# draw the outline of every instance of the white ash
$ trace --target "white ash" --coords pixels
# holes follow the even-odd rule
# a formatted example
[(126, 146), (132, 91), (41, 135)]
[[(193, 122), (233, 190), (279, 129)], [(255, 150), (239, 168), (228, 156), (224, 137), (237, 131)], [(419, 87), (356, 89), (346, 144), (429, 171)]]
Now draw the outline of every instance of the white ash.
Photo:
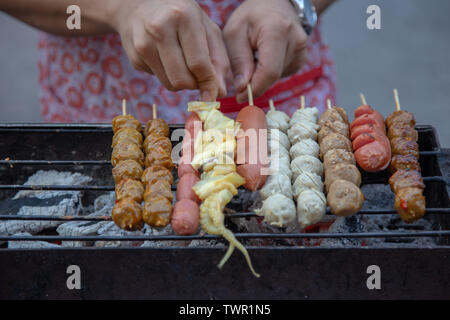
[[(8, 244), (8, 248), (11, 249), (18, 249), (27, 248), (27, 249), (31, 248), (35, 249), (50, 248), (57, 248), (61, 247), (59, 245), (43, 241), (9, 241)], [(15, 234), (15, 236), (33, 236), (29, 233), (17, 233), (19, 234)]]
[[(78, 215), (81, 209), (81, 197), (79, 191), (41, 191), (27, 190), (25, 191), (20, 191), (15, 195), (13, 199), (25, 199), (29, 198), (46, 199), (50, 199), (59, 197), (63, 197), (62, 201), (55, 205), (47, 206), (23, 206), (15, 213), (4, 213), (6, 214), (29, 215), (40, 215), (65, 216)], [(88, 183), (92, 178), (82, 175), (78, 173), (60, 172), (52, 170), (48, 171), (40, 170), (30, 177), (23, 185), (82, 185)], [(11, 220), (0, 222), (0, 235), (12, 235), (25, 232), (32, 234), (38, 233), (46, 229), (54, 228), (63, 222), (55, 221), (30, 221)]]

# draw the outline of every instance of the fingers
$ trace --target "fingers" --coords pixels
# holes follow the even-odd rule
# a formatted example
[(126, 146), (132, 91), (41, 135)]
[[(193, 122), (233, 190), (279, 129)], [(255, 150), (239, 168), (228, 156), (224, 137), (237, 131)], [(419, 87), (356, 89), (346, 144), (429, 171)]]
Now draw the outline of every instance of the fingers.
[[(261, 95), (276, 81), (280, 78), (283, 72), (288, 43), (281, 33), (275, 31), (277, 30), (272, 28), (267, 28), (260, 33), (260, 37), (257, 40), (258, 60), (255, 71), (252, 77), (251, 82), (254, 96), (257, 97)], [(244, 99), (245, 92), (241, 94)]]
[(201, 20), (201, 17), (199, 13), (199, 19), (186, 19), (185, 23), (182, 24), (183, 28), (178, 30), (178, 36), (184, 55), (187, 67), (196, 79), (197, 84), (203, 101), (213, 101), (217, 98), (219, 91), (219, 82), (213, 65), (210, 58), (210, 55), (206, 32)]
[(225, 97), (227, 94), (226, 83), (226, 79), (227, 75), (230, 71), (230, 64), (220, 28), (214, 23), (210, 21), (208, 17), (205, 17), (204, 22), (207, 37), (209, 52), (211, 59), (213, 65), (219, 82), (219, 97)]
[(237, 102), (243, 102), (246, 98), (245, 90), (248, 82), (249, 83), (255, 67), (253, 52), (246, 27), (243, 28), (237, 23), (231, 25), (227, 25), (224, 29), (224, 38), (230, 61), (234, 79), (234, 86), (236, 93)]

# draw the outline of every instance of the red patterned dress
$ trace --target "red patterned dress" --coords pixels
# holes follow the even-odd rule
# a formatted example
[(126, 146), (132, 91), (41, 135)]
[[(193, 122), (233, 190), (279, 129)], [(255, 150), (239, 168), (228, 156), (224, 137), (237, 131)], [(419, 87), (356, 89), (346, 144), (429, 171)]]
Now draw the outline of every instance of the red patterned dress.
[[(144, 122), (152, 117), (152, 103), (158, 104), (158, 115), (171, 123), (183, 123), (188, 114), (187, 102), (199, 99), (199, 91), (184, 90), (175, 93), (166, 90), (155, 76), (133, 69), (123, 48), (118, 34), (93, 37), (70, 38), (55, 36), (41, 32), (39, 38), (39, 67), (40, 99), (43, 119), (48, 122), (110, 122), (113, 117), (121, 113), (121, 99), (127, 99), (128, 112)], [(266, 108), (271, 97), (278, 108), (292, 114), (299, 105), (299, 97), (305, 94), (307, 106), (316, 106), (322, 111), (325, 107), (327, 98), (335, 102), (335, 77), (334, 66), (329, 54), (328, 48), (321, 38), (319, 27), (310, 35), (307, 51), (308, 60), (304, 66), (297, 74), (279, 80), (261, 97), (255, 100), (255, 105)], [(222, 28), (232, 12), (244, 0), (198, 0), (198, 2), (212, 20)], [(232, 85), (228, 84), (228, 97), (221, 99), (222, 112), (233, 113), (243, 106), (235, 101)]]

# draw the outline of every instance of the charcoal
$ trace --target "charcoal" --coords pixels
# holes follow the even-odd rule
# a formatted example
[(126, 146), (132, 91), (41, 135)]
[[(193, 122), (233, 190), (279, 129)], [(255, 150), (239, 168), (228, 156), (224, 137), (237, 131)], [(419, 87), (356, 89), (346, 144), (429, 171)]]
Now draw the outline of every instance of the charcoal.
[[(31, 248), (35, 249), (50, 248), (60, 248), (60, 246), (59, 245), (43, 241), (9, 241), (8, 244), (8, 248), (11, 249), (18, 249), (27, 248), (27, 249)], [(18, 233), (14, 235), (17, 236), (30, 236), (33, 234), (27, 233)]]

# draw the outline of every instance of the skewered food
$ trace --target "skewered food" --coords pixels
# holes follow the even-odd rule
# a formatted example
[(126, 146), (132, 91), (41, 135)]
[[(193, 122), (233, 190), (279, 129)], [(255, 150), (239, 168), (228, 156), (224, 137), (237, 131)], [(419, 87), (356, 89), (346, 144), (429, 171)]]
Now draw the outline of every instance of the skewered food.
[(297, 109), (293, 114), (290, 120), (290, 127), (292, 127), (297, 123), (302, 123), (309, 122), (307, 123), (317, 124), (319, 113), (317, 108), (300, 108), (302, 109)]
[(319, 154), (322, 159), (326, 153), (330, 150), (337, 149), (342, 149), (347, 151), (352, 152), (352, 145), (350, 141), (346, 136), (333, 132), (323, 138), (321, 143), (320, 144), (320, 150)]
[(314, 141), (317, 139), (317, 131), (319, 127), (316, 123), (309, 122), (303, 121), (305, 122), (292, 122), (293, 124), (287, 131), (288, 136), (291, 142), (294, 144), (301, 141), (305, 139), (310, 139)]
[(116, 202), (112, 211), (112, 217), (116, 225), (123, 229), (131, 231), (137, 230), (141, 229), (143, 224), (142, 215), (142, 208), (140, 204), (130, 198), (125, 198), (120, 201)]
[(174, 166), (171, 155), (172, 147), (170, 140), (168, 138), (170, 132), (167, 124), (164, 120), (157, 117), (156, 105), (153, 105), (153, 118), (146, 123), (145, 132), (146, 138), (144, 142), (145, 160), (145, 169), (141, 179), (146, 186), (144, 196), (143, 220), (149, 225), (153, 227), (164, 227), (169, 224), (172, 212), (172, 207), (173, 195), (171, 189), (171, 185), (173, 182), (173, 177), (171, 171)]
[(309, 139), (304, 139), (297, 142), (292, 146), (289, 152), (290, 154), (291, 159), (295, 159), (297, 157), (304, 155), (309, 155), (318, 158), (319, 152), (319, 146), (317, 142), (313, 140), (308, 138)]
[(415, 120), (413, 114), (400, 109), (400, 105), (397, 91), (394, 89), (394, 94), (397, 110), (387, 117), (386, 122), (389, 137), (393, 155), (390, 168), (392, 175), (389, 180), (390, 187), (395, 194), (395, 200), (394, 207), (399, 214), (403, 221), (409, 223), (417, 220), (424, 216), (426, 208), (426, 201), (423, 195), (423, 191), (425, 187), (420, 171), (419, 156), (419, 150), (417, 142), (418, 135), (415, 129)]
[(179, 180), (177, 188), (177, 192), (176, 197), (177, 201), (179, 201), (183, 199), (188, 199), (194, 201), (200, 205), (201, 201), (197, 196), (193, 190), (193, 186), (200, 180), (198, 176), (194, 174), (190, 173), (187, 173), (182, 176)]
[(322, 192), (323, 188), (323, 185), (322, 178), (318, 175), (314, 173), (304, 171), (295, 180), (293, 186), (293, 193), (295, 198), (299, 198), (297, 197), (304, 191), (308, 189), (314, 189), (318, 191)]
[(309, 155), (304, 155), (296, 158), (291, 161), (291, 165), (290, 165), (292, 172), (292, 177), (294, 181), (303, 172), (307, 172), (314, 173), (320, 176), (324, 175), (323, 174), (323, 167), (322, 163), (319, 159)]
[[(253, 105), (253, 100), (251, 96), (251, 90), (249, 90), (249, 105), (240, 110), (236, 118), (236, 122), (240, 124), (240, 129), (237, 135), (237, 172), (246, 180), (244, 187), (249, 190), (255, 191), (261, 188), (265, 183), (267, 175), (263, 170), (267, 170), (269, 162), (267, 150), (267, 131), (268, 125), (266, 121), (266, 116), (263, 110)], [(252, 136), (257, 138), (250, 139), (246, 138)], [(279, 114), (273, 118), (280, 118)], [(273, 128), (280, 129), (277, 126)]]
[(320, 222), (324, 215), (325, 214), (327, 205), (325, 196), (321, 190), (310, 188), (305, 188), (298, 194), (297, 199), (297, 205), (298, 223), (301, 228), (305, 228), (316, 223)]
[[(223, 210), (227, 203), (231, 201), (232, 197), (238, 193), (237, 188), (245, 184), (245, 179), (236, 172), (236, 166), (233, 161), (236, 150), (236, 133), (239, 128), (239, 123), (221, 114), (219, 110), (220, 104), (216, 102), (211, 103), (201, 102), (188, 103), (188, 111), (196, 113), (202, 121), (204, 131), (200, 132), (194, 142), (201, 147), (195, 149), (195, 154), (191, 164), (195, 169), (202, 168), (204, 172), (201, 176), (201, 180), (194, 185), (193, 189), (196, 194), (202, 201), (200, 208), (200, 222), (203, 230), (211, 234), (221, 235), (230, 242), (230, 246), (225, 255), (219, 264), (220, 269), (229, 258), (236, 247), (243, 253), (252, 272), (255, 276), (260, 277), (254, 270), (248, 253), (244, 246), (239, 242), (231, 231), (225, 227)], [(215, 135), (216, 139), (204, 139), (204, 137), (210, 137), (213, 132)]]
[(349, 134), (349, 126), (345, 123), (341, 121), (335, 121), (327, 120), (322, 123), (322, 125), (319, 131), (317, 136), (319, 144), (320, 143), (322, 143), (322, 140), (331, 133), (337, 133), (342, 135), (348, 138)]
[(289, 126), (289, 121), (290, 119), (288, 115), (284, 112), (273, 109), (270, 109), (265, 116), (265, 118), (267, 122), (267, 128), (272, 129), (276, 129), (281, 131), (285, 134)]
[(112, 128), (114, 133), (117, 133), (120, 129), (125, 128), (130, 128), (140, 132), (142, 131), (142, 124), (136, 118), (131, 115), (124, 114), (116, 117), (112, 120)]
[(143, 169), (141, 165), (137, 162), (134, 160), (123, 160), (125, 161), (121, 161), (112, 169), (112, 173), (116, 184), (122, 180), (123, 179), (129, 179), (140, 180), (143, 173)]
[(114, 168), (119, 162), (126, 160), (133, 160), (137, 162), (142, 166), (144, 163), (144, 155), (141, 146), (133, 143), (128, 143), (124, 142), (116, 145), (113, 149), (111, 158), (111, 162)]
[(356, 163), (353, 153), (342, 149), (331, 149), (324, 155), (323, 164), (325, 168), (328, 168), (340, 163), (352, 164), (355, 165)]
[(269, 129), (268, 132), (268, 140), (271, 141), (278, 141), (280, 145), (284, 147), (287, 150), (289, 150), (291, 146), (288, 136), (283, 132), (277, 129)]
[(339, 216), (348, 216), (352, 215), (361, 210), (364, 202), (364, 197), (362, 193), (358, 187), (354, 184), (348, 181), (344, 180), (336, 180), (332, 182), (327, 193), (327, 201), (330, 207), (332, 213)]
[(144, 156), (142, 150), (142, 137), (141, 133), (142, 127), (141, 123), (131, 115), (126, 115), (126, 103), (124, 99), (122, 107), (123, 109), (123, 115), (115, 117), (112, 121), (112, 125), (114, 133), (113, 142), (113, 149), (111, 158), (111, 162), (113, 166), (113, 174), (116, 185), (115, 191), (116, 197), (116, 202), (112, 211), (112, 218), (116, 225), (125, 230), (137, 230), (142, 228), (143, 223), (141, 202), (143, 198), (144, 188), (140, 180), (140, 176), (144, 170), (142, 168)]
[(351, 125), (351, 137), (356, 160), (359, 166), (364, 170), (368, 172), (375, 172), (384, 170), (388, 167), (391, 159), (391, 149), (389, 141), (386, 135), (386, 130), (383, 117), (379, 112), (374, 110), (368, 105), (367, 105), (363, 94), (361, 94), (362, 105), (355, 110), (355, 119)]
[(144, 187), (140, 181), (131, 179), (123, 179), (116, 185), (115, 190), (116, 196), (116, 200), (121, 200), (125, 198), (130, 198), (134, 200), (135, 202), (140, 203), (143, 199)]
[(175, 203), (171, 220), (171, 225), (173, 229), (177, 235), (190, 235), (195, 234), (198, 230), (200, 218), (200, 214), (199, 207), (197, 203), (189, 199), (181, 199)]
[(295, 204), (292, 199), (280, 193), (277, 193), (270, 196), (264, 201), (261, 210), (255, 210), (256, 214), (264, 216), (264, 220), (268, 223), (273, 226), (280, 227), (284, 227), (290, 225), (294, 223), (296, 218), (296, 211)]
[(282, 194), (291, 199), (293, 195), (290, 181), (290, 178), (283, 173), (278, 173), (269, 176), (266, 181), (265, 185), (261, 188), (260, 192), (260, 196), (262, 200), (264, 200), (275, 194)]
[[(325, 184), (327, 192), (327, 201), (333, 214), (341, 216), (348, 216), (356, 213), (361, 210), (364, 202), (364, 198), (362, 193), (359, 188), (361, 181), (361, 175), (355, 164), (355, 157), (352, 153), (352, 144), (349, 139), (350, 133), (342, 134), (329, 130), (329, 134), (323, 137), (320, 143), (320, 156), (324, 159), (325, 173)], [(348, 127), (348, 120), (344, 110), (342, 108), (332, 107), (330, 101), (328, 101), (328, 109), (324, 112), (319, 120), (322, 129), (329, 128), (330, 121), (336, 123), (340, 122), (342, 127)]]

